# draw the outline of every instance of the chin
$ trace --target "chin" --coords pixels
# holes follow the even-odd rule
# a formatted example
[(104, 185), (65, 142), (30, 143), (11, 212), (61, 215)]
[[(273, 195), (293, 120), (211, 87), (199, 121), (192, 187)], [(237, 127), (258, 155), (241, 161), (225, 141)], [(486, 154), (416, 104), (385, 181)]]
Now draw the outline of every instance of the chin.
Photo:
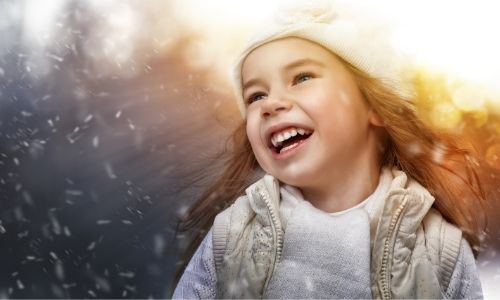
[(303, 186), (308, 184), (308, 182), (311, 178), (315, 178), (314, 175), (308, 175), (304, 173), (299, 173), (297, 174), (289, 174), (283, 175), (285, 174), (279, 174), (275, 176), (274, 177), (278, 179), (280, 181), (288, 185), (295, 186), (293, 187), (298, 187)]
[(274, 166), (270, 168), (263, 168), (267, 173), (273, 176), (281, 182), (296, 187), (307, 186), (315, 183), (309, 181), (316, 181), (319, 175), (320, 168), (311, 166), (311, 163), (304, 164), (302, 163), (295, 163), (289, 165), (284, 168), (278, 168)]

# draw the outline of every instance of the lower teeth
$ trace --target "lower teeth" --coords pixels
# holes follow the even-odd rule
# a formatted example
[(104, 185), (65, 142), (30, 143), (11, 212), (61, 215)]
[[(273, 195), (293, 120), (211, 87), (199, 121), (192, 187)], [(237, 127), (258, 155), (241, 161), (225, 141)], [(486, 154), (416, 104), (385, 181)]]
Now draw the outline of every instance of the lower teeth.
[(281, 153), (295, 147), (297, 147), (295, 146), (299, 144), (297, 143), (293, 143), (295, 144), (292, 144), (281, 149), (280, 152)]

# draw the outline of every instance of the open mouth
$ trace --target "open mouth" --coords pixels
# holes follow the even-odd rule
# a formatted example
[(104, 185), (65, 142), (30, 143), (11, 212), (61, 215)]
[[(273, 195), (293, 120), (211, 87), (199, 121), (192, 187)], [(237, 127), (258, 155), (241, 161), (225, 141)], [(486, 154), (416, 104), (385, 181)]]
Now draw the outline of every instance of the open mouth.
[(292, 127), (273, 133), (270, 138), (270, 149), (276, 153), (282, 153), (286, 151), (294, 148), (309, 138), (314, 131), (306, 129), (300, 128)]

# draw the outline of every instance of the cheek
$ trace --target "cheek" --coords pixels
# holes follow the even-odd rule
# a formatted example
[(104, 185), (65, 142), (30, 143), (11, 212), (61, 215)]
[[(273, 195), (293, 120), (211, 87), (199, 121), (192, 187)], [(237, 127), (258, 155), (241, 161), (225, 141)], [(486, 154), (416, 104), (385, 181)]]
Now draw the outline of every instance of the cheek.
[(366, 129), (368, 124), (368, 119), (365, 110), (366, 110), (364, 106), (357, 102), (360, 99), (353, 99), (347, 94), (338, 93), (335, 97), (330, 98), (330, 103), (324, 106), (321, 110), (317, 110), (318, 116), (318, 120), (322, 120), (321, 124), (319, 124), (323, 129), (324, 133), (330, 136), (334, 136), (338, 139), (349, 139), (354, 137), (354, 135)]
[(339, 91), (337, 95), (340, 104), (345, 107), (351, 107), (353, 104), (353, 100), (351, 96), (351, 95), (344, 91)]
[(246, 133), (252, 149), (252, 151), (259, 165), (264, 171), (269, 172), (269, 169), (267, 168), (266, 157), (267, 146), (263, 144), (261, 139), (259, 122), (255, 122), (252, 118), (247, 118)]
[(358, 94), (353, 92), (343, 91), (339, 91), (336, 96), (336, 107), (335, 111), (337, 116), (338, 116), (346, 122), (364, 123), (368, 118), (368, 109), (367, 105), (362, 97)]
[(253, 123), (251, 118), (247, 118), (246, 129), (246, 133), (252, 147), (254, 147), (255, 139), (255, 137), (258, 131), (258, 127)]

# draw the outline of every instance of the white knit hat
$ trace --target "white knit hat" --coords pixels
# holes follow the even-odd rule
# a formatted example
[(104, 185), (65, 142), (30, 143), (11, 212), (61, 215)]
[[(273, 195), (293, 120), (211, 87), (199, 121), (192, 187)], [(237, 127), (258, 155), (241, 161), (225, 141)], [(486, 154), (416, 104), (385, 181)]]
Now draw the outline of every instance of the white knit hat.
[(366, 16), (354, 15), (347, 10), (342, 11), (334, 7), (336, 2), (332, 0), (310, 0), (308, 1), (286, 1), (284, 6), (280, 7), (275, 16), (275, 20), (269, 24), (265, 24), (263, 31), (258, 34), (251, 39), (243, 52), (237, 60), (234, 72), (234, 82), (240, 111), (245, 118), (246, 105), (242, 95), (242, 83), (241, 72), (243, 63), (248, 54), (258, 47), (269, 42), (287, 37), (298, 37), (314, 42), (328, 49), (357, 68), (371, 76), (381, 80), (393, 88), (403, 96), (408, 96), (412, 93), (402, 76), (401, 57), (390, 43), (387, 28), (382, 28), (382, 23), (378, 23), (373, 19), (369, 21)]

